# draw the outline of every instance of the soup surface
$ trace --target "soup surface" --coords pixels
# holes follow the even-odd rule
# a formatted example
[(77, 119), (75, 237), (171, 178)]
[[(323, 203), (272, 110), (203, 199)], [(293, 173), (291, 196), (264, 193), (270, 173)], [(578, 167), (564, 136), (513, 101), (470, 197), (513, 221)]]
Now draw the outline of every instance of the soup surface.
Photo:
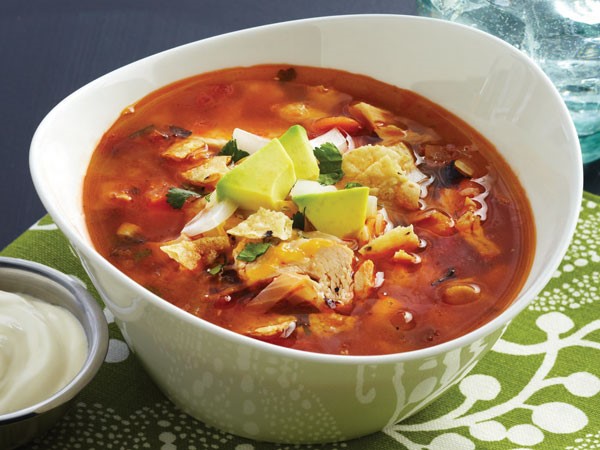
[(532, 215), (520, 183), (491, 144), (463, 121), (420, 95), (359, 75), (323, 68), (265, 65), (246, 68), (235, 68), (199, 75), (162, 88), (126, 109), (104, 136), (93, 155), (84, 184), (83, 201), (89, 233), (98, 251), (120, 270), (156, 294), (184, 310), (227, 329), (279, 345), (315, 352), (358, 355), (395, 353), (424, 348), (461, 336), (495, 317), (512, 302), (528, 274), (535, 244)]

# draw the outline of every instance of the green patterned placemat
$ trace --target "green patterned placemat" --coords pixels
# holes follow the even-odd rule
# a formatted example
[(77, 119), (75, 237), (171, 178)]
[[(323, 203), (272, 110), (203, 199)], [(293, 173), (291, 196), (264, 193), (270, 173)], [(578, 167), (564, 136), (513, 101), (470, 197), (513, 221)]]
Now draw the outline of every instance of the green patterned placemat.
[[(75, 408), (46, 435), (30, 445), (29, 449), (67, 449), (254, 450), (281, 450), (294, 448), (447, 450), (600, 449), (600, 198), (585, 192), (576, 233), (566, 256), (549, 284), (533, 303), (514, 320), (498, 343), (467, 376), (440, 399), (410, 419), (365, 438), (335, 444), (298, 446), (260, 443), (240, 438), (204, 425), (181, 412), (160, 393), (126, 345), (109, 311), (104, 309), (110, 328), (110, 343), (106, 361), (92, 383), (83, 391)], [(4, 250), (0, 254), (38, 261), (81, 278), (98, 299), (97, 294), (66, 239), (49, 218), (45, 217)]]

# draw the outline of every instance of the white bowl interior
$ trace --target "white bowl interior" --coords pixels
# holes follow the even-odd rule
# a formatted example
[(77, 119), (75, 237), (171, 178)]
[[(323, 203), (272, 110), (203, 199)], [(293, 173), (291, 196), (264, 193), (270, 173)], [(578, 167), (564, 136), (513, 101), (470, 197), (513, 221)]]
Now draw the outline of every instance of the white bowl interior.
[[(368, 75), (385, 82), (416, 91), (456, 114), (492, 141), (515, 171), (529, 196), (536, 223), (537, 245), (531, 274), (522, 291), (526, 302), (547, 282), (565, 252), (576, 221), (582, 182), (581, 159), (577, 137), (565, 106), (547, 78), (521, 53), (498, 40), (458, 25), (429, 19), (398, 16), (347, 16), (343, 17), (313, 19), (269, 26), (217, 37), (186, 45), (139, 61), (109, 74), (87, 85), (63, 101), (44, 119), (33, 139), (30, 157), (30, 165), (35, 186), (46, 208), (75, 246), (94, 256), (86, 229), (81, 199), (82, 183), (91, 154), (102, 135), (124, 108), (154, 90), (174, 81), (203, 72), (229, 67), (276, 63), (330, 67)], [(499, 321), (505, 321), (525, 306), (521, 305)]]

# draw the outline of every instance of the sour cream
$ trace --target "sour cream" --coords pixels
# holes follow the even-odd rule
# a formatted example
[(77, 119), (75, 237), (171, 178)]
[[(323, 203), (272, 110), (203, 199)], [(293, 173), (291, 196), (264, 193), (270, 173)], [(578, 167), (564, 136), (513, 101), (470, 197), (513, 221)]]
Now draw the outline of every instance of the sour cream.
[(82, 326), (75, 316), (63, 307), (50, 304), (26, 295), (0, 291), (0, 415), (12, 412), (35, 405), (56, 393), (70, 382), (81, 369), (87, 355), (87, 340)]

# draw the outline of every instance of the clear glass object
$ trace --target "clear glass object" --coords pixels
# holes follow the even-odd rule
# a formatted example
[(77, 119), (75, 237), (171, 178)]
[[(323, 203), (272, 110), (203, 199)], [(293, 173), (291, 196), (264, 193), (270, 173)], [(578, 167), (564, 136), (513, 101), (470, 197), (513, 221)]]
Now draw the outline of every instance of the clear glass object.
[(554, 83), (569, 109), (579, 135), (584, 163), (600, 159), (600, 0), (417, 0), (417, 10), (420, 15), (445, 19), (472, 26), (501, 38), (527, 54), (535, 60)]

